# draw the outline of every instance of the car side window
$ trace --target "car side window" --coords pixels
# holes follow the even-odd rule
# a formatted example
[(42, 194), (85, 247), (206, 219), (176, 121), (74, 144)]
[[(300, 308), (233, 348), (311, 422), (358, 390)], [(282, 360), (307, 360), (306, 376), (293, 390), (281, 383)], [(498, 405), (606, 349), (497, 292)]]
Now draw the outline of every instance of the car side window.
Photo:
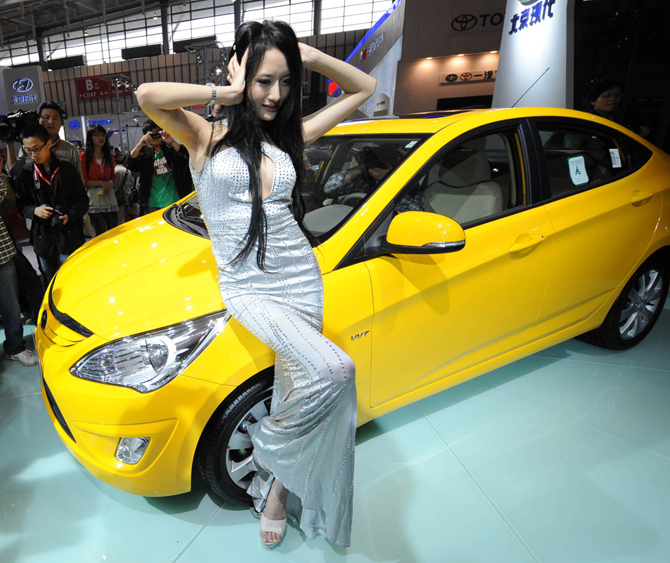
[(426, 211), (450, 217), (463, 226), (493, 217), (526, 203), (526, 184), (519, 158), (520, 141), (516, 128), (487, 134), (468, 140), (431, 160), (425, 168), (400, 195), (396, 205), (396, 213), (411, 211)]
[(577, 191), (583, 191), (623, 177), (632, 171), (632, 162), (616, 131), (610, 135), (599, 129), (585, 127), (545, 124), (539, 123), (537, 127), (542, 146), (540, 157), (545, 163), (549, 187), (549, 197), (553, 198)]

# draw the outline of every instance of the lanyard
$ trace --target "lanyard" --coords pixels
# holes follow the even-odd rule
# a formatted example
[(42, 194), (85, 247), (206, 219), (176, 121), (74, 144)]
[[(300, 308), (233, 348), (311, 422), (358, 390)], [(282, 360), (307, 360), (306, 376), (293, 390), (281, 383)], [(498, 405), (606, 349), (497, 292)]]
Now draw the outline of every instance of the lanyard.
[(57, 151), (61, 141), (60, 137), (58, 141), (55, 145), (52, 146), (51, 150), (55, 153)]
[[(34, 162), (34, 168), (36, 173), (47, 185), (52, 186), (51, 181), (46, 178), (41, 172), (38, 166)], [(53, 179), (59, 170), (58, 166), (55, 171), (51, 174), (51, 178), (53, 181)]]

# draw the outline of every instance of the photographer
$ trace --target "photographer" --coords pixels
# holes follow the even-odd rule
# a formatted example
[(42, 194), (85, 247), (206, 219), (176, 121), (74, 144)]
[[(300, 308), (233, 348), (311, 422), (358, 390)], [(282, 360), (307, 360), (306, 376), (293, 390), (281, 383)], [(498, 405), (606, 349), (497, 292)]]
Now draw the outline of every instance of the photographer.
[(144, 135), (130, 153), (130, 159), (127, 166), (128, 170), (140, 173), (139, 203), (142, 214), (149, 213), (168, 206), (192, 191), (192, 181), (188, 165), (189, 155), (187, 149), (178, 143), (166, 132), (150, 120), (145, 122), (142, 128)]
[(89, 202), (80, 173), (69, 161), (59, 158), (51, 151), (52, 141), (48, 132), (41, 124), (28, 124), (22, 132), (23, 151), (33, 157), (31, 161), (24, 166), (18, 177), (18, 207), (23, 217), (32, 220), (31, 241), (45, 276), (45, 285), (47, 285), (60, 266), (70, 254), (85, 242), (83, 230), (83, 217), (88, 210)]

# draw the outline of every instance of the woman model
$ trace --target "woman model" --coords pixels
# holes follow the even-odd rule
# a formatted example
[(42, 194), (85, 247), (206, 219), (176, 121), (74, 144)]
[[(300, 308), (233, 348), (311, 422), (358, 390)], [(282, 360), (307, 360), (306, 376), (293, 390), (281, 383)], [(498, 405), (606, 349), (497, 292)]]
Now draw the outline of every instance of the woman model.
[[(323, 283), (313, 249), (299, 226), (302, 210), (299, 189), (304, 172), (303, 149), (348, 116), (374, 93), (376, 81), (356, 68), (298, 42), (292, 29), (285, 22), (246, 22), (236, 32), (234, 52), (228, 67), (230, 86), (210, 86), (158, 83), (141, 85), (137, 93), (139, 103), (149, 117), (185, 144), (191, 156), (192, 173), (219, 271), (219, 284), (223, 301), (234, 318), (275, 351), (275, 380), (270, 414), (249, 429), (257, 472), (248, 491), (261, 518), (261, 539), (266, 546), (276, 545), (285, 534), (287, 513), (293, 516), (310, 539), (320, 534), (342, 547), (350, 545), (356, 417), (355, 367), (348, 355), (322, 335)], [(306, 118), (300, 119), (302, 65), (335, 80), (345, 93), (332, 103)], [(227, 122), (213, 123), (181, 108), (202, 103), (227, 105)]]
[(114, 159), (106, 129), (99, 124), (87, 130), (85, 150), (80, 154), (84, 183), (87, 189), (90, 204), (88, 213), (97, 236), (118, 225), (118, 206), (115, 193), (113, 189), (113, 184), (116, 179)]

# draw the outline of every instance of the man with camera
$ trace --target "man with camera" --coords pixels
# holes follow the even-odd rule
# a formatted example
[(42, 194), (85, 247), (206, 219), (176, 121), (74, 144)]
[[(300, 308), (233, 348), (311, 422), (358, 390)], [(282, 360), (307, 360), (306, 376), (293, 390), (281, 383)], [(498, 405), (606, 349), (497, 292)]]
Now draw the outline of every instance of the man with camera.
[(26, 126), (22, 132), (23, 151), (32, 158), (20, 171), (18, 178), (18, 207), (23, 218), (32, 219), (31, 234), (31, 243), (38, 258), (45, 277), (45, 284), (48, 284), (60, 266), (68, 256), (85, 242), (83, 230), (83, 218), (88, 209), (89, 201), (80, 173), (69, 161), (58, 157), (52, 150), (53, 142), (47, 129), (39, 124), (31, 123)]
[(172, 204), (192, 191), (192, 182), (188, 164), (189, 155), (187, 149), (178, 143), (166, 132), (150, 120), (145, 122), (142, 128), (143, 136), (130, 154), (130, 159), (127, 166), (128, 170), (140, 173), (139, 203), (142, 214), (152, 212)]
[[(60, 106), (56, 102), (48, 101), (43, 103), (38, 107), (38, 112), (39, 123), (47, 129), (52, 145), (52, 150), (59, 159), (69, 161), (77, 170), (82, 177), (81, 160), (76, 146), (59, 137), (59, 132), (62, 126), (63, 112)], [(14, 162), (10, 168), (9, 173), (13, 178), (17, 178), (24, 166), (31, 161), (30, 155), (26, 153), (23, 147), (20, 150), (18, 156), (14, 159), (14, 142), (8, 143), (8, 151)]]

